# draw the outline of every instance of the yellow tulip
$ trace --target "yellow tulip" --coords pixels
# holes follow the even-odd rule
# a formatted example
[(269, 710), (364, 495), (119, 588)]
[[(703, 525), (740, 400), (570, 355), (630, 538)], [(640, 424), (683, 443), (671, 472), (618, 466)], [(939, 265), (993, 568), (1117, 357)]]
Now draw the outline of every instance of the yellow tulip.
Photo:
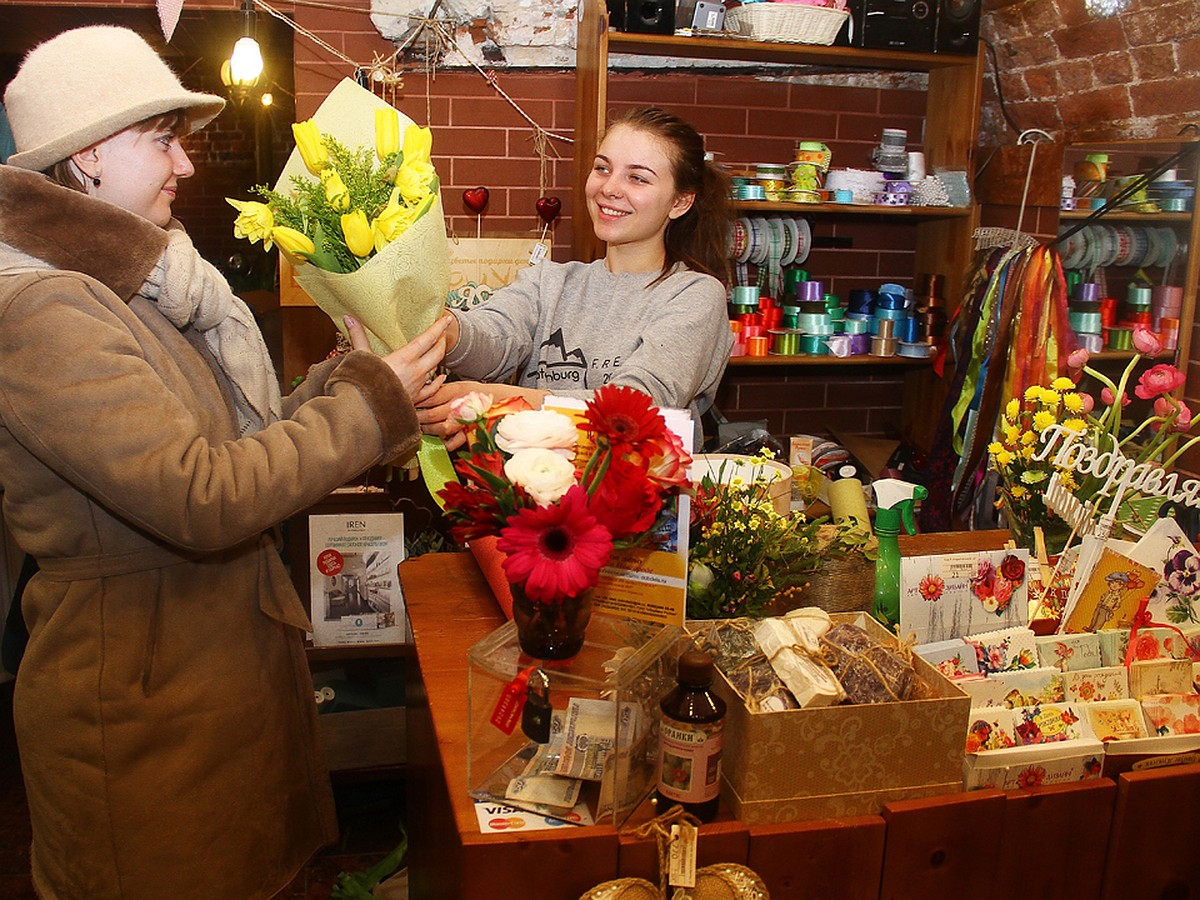
[(397, 173), (395, 184), (399, 187), (404, 198), (410, 204), (419, 202), (428, 192), (436, 170), (428, 163), (415, 163), (409, 164), (407, 157)]
[(389, 155), (397, 153), (400, 149), (399, 113), (390, 107), (375, 109), (375, 128), (377, 157), (382, 163)]
[(308, 170), (315, 175), (319, 175), (329, 164), (329, 155), (317, 125), (311, 119), (303, 122), (293, 124), (292, 128), (297, 148)]
[(234, 234), (236, 238), (249, 240), (253, 244), (261, 239), (265, 250), (270, 250), (272, 246), (273, 215), (270, 207), (265, 204), (253, 201), (242, 201), (226, 198), (227, 202), (239, 212), (234, 224)]
[(351, 200), (348, 189), (337, 171), (331, 168), (327, 168), (322, 175), (325, 194), (331, 208), (336, 211), (345, 211), (349, 209)]
[(417, 215), (417, 210), (399, 203), (400, 188), (396, 187), (393, 191), (389, 203), (372, 224), (372, 229), (375, 248), (378, 252), (402, 234), (411, 226)]
[(308, 260), (298, 254), (315, 254), (315, 246), (312, 240), (302, 232), (286, 226), (275, 226), (270, 233), (274, 242), (286, 255), (293, 265), (303, 265)]
[(357, 257), (364, 258), (370, 255), (375, 246), (375, 242), (371, 227), (364, 212), (360, 209), (342, 215), (340, 220), (343, 233), (348, 249)]
[(430, 162), (432, 141), (432, 131), (428, 128), (422, 128), (413, 124), (407, 127), (404, 133), (403, 148), (404, 157), (403, 161), (405, 165)]

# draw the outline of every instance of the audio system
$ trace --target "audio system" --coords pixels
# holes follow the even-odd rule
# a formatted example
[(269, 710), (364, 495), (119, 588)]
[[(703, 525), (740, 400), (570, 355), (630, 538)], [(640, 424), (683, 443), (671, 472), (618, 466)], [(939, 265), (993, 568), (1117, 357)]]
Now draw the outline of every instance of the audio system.
[(924, 53), (975, 53), (978, 42), (981, 0), (849, 0), (847, 7), (852, 16), (834, 43), (868, 49), (886, 49)]

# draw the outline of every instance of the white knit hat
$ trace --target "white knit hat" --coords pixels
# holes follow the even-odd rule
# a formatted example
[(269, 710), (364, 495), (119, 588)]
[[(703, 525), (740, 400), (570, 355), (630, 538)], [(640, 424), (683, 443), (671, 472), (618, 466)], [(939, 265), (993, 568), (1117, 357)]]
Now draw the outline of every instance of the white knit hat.
[(18, 152), (8, 158), (8, 164), (39, 172), (98, 142), (148, 118), (182, 108), (187, 118), (182, 135), (203, 127), (220, 113), (225, 101), (214, 95), (188, 91), (154, 49), (137, 33), (124, 27), (88, 26), (62, 33), (30, 50), (4, 94), (4, 104)]

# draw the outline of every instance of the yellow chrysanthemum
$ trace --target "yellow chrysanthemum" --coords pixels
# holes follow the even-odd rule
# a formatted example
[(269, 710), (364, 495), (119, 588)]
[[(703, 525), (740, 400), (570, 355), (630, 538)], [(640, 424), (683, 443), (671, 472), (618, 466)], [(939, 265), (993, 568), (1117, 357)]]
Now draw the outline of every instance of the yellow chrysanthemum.
[(1005, 416), (1010, 420), (1015, 420), (1020, 412), (1020, 402), (1017, 398), (1013, 398), (1008, 401), (1005, 410)]
[(1064, 376), (1060, 376), (1051, 381), (1051, 388), (1057, 391), (1063, 392), (1073, 390), (1075, 385), (1070, 378)]
[(1042, 406), (1049, 408), (1056, 407), (1060, 399), (1059, 393), (1053, 390), (1044, 388), (1041, 392), (1039, 401)]
[(1041, 395), (1043, 388), (1039, 385), (1032, 385), (1026, 389), (1023, 396), (1026, 401), (1036, 401)]
[(1053, 425), (1056, 424), (1056, 416), (1048, 410), (1040, 410), (1033, 416), (1033, 428), (1036, 432), (1040, 432)]
[(1008, 450), (1002, 449), (994, 455), (998, 466), (1005, 469), (1015, 461), (1015, 454)]
[(1059, 472), (1060, 483), (1069, 490), (1074, 490), (1079, 486), (1071, 470), (1061, 469)]
[(1081, 434), (1086, 430), (1087, 424), (1084, 419), (1077, 417), (1067, 418), (1062, 424), (1064, 428), (1074, 433)]
[(1039, 484), (1048, 478), (1047, 474), (1043, 471), (1031, 470), (1027, 470), (1021, 474), (1021, 481), (1027, 484), (1032, 485)]
[(999, 441), (994, 441), (988, 444), (988, 452), (993, 455), (996, 455), (1005, 449), (1003, 445)]
[(1020, 484), (1016, 484), (1011, 489), (1011, 495), (1014, 500), (1024, 499), (1030, 492), (1026, 487)]
[(1030, 430), (1022, 434), (1020, 438), (1020, 443), (1027, 446), (1029, 445), (1033, 445), (1038, 439), (1036, 434)]
[(1005, 425), (1003, 432), (1005, 441), (1010, 444), (1015, 444), (1019, 439), (1021, 435), (1021, 430), (1018, 425)]
[(1078, 393), (1071, 392), (1062, 394), (1063, 405), (1065, 409), (1072, 413), (1077, 414), (1081, 413), (1083, 409), (1083, 399)]

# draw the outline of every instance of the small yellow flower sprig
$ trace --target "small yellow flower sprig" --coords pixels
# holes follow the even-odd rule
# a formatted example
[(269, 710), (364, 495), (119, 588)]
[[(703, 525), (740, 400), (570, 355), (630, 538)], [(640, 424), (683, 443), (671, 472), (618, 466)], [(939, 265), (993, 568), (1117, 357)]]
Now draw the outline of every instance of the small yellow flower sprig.
[[(1057, 469), (1049, 459), (1037, 461), (1033, 458), (1039, 447), (1039, 437), (1046, 428), (1056, 424), (1081, 435), (1088, 427), (1086, 402), (1070, 378), (1058, 377), (1048, 386), (1034, 385), (1028, 388), (1021, 399), (1013, 398), (1008, 402), (998, 424), (997, 437), (988, 447), (993, 466), (1000, 476), (999, 490), (1002, 500), (997, 504), (1006, 506), (1010, 514), (1032, 524), (1044, 524), (1051, 515), (1045, 506), (1042, 497), (1051, 476)], [(1063, 485), (1073, 491), (1076, 487), (1074, 475), (1070, 470), (1058, 469)]]
[(226, 199), (239, 213), (234, 225), (235, 236), (252, 242), (262, 241), (265, 250), (276, 244), (295, 266), (310, 263), (333, 272), (352, 272), (404, 233), (432, 207), (440, 186), (431, 158), (432, 135), (429, 129), (410, 124), (401, 136), (399, 114), (392, 108), (375, 110), (376, 148), (347, 149), (333, 137), (322, 134), (312, 119), (292, 125), (300, 158), (315, 179), (292, 177), (292, 194), (284, 194), (260, 185), (253, 189), (265, 202)]

